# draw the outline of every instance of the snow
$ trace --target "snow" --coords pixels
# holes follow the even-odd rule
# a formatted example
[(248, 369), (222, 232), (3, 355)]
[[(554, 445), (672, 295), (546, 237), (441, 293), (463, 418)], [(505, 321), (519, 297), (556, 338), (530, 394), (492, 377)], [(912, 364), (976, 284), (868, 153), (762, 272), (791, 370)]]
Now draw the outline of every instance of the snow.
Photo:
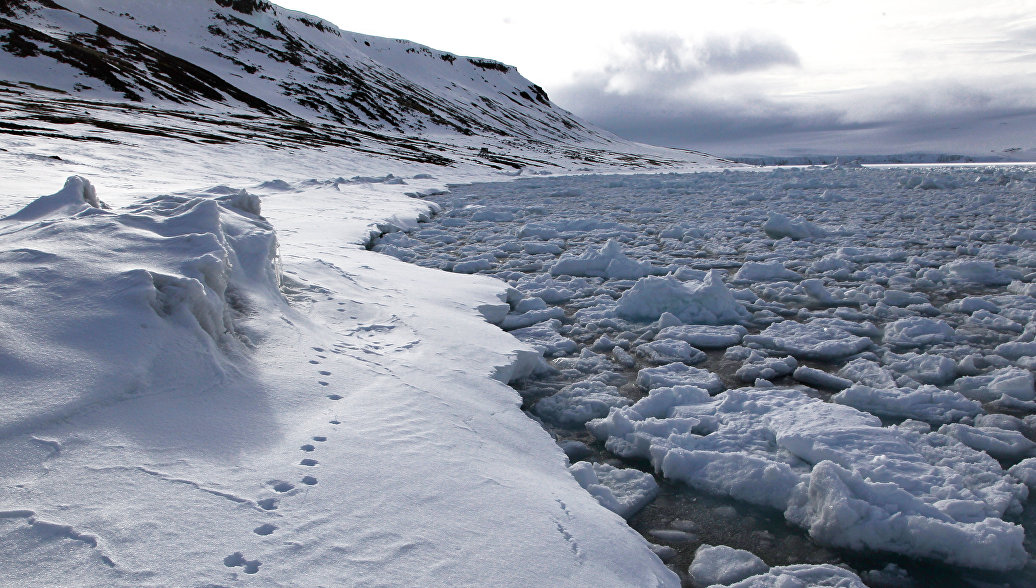
[(1025, 458), (1036, 456), (1036, 444), (1017, 431), (1007, 430), (989, 427), (974, 427), (959, 423), (954, 423), (940, 427), (939, 432), (956, 439), (968, 446), (987, 453), (997, 459), (1012, 460), (1016, 461)]
[[(411, 43), (319, 29), (286, 10), (260, 11), (233, 25), (212, 15), (229, 11), (198, 0), (168, 5), (70, 0), (75, 10), (217, 72), (292, 114), (260, 116), (236, 99), (182, 103), (148, 95), (143, 105), (122, 105), (113, 91), (74, 88), (72, 74), (42, 58), (0, 69), (72, 92), (68, 96), (22, 84), (0, 90), (5, 122), (43, 106), (96, 121), (65, 125), (36, 117), (37, 134), (7, 135), (0, 156), (0, 290), (0, 527), (0, 583), (15, 585), (341, 584), (420, 585), (676, 586), (696, 548), (691, 578), (746, 586), (863, 585), (854, 573), (831, 564), (767, 567), (743, 546), (770, 560), (780, 547), (741, 543), (761, 507), (816, 551), (798, 562), (894, 557), (913, 574), (930, 566), (943, 574), (1007, 571), (1023, 585), (1032, 578), (1025, 537), (1036, 450), (1036, 324), (1033, 171), (986, 168), (878, 169), (842, 165), (827, 169), (716, 171), (717, 159), (631, 144), (589, 127), (547, 102), (507, 97), (531, 84), (511, 68), (485, 67)], [(337, 55), (380, 91), (404, 90), (456, 120), (480, 120), (493, 110), (471, 101), (482, 95), (507, 111), (472, 136), (402, 111), (399, 128), (368, 113), (342, 126), (275, 84), (281, 79), (340, 96), (315, 75), (247, 47), (239, 58), (262, 69), (255, 77), (226, 58), (231, 42), (206, 32), (213, 23), (237, 38), (253, 24), (268, 27), (278, 51), (289, 34), (313, 45), (300, 58)], [(672, 497), (722, 500), (731, 546), (703, 547), (706, 536), (654, 503), (661, 484)], [(60, 35), (96, 31), (97, 25), (66, 11), (42, 9), (25, 20)], [(277, 126), (288, 121), (311, 126), (302, 140)], [(642, 527), (653, 546), (622, 520), (643, 512)], [(447, 157), (452, 165), (406, 159), (420, 153)], [(355, 146), (333, 142), (328, 129), (347, 138), (360, 127)], [(693, 175), (629, 173), (644, 171), (699, 171)]]
[(804, 366), (798, 366), (793, 373), (793, 378), (808, 385), (820, 388), (835, 390), (843, 390), (853, 385), (853, 381), (817, 369)]

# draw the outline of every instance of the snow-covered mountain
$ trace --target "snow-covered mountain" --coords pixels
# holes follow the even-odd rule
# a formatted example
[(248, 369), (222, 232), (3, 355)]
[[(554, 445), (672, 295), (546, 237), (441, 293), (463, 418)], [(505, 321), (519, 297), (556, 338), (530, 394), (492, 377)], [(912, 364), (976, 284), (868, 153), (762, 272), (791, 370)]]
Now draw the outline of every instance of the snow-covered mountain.
[[(4, 80), (0, 96), (7, 110), (0, 132), (52, 135), (73, 124), (100, 129), (178, 137), (203, 142), (253, 141), (275, 146), (341, 145), (416, 161), (449, 164), (460, 159), (475, 159), (492, 166), (516, 168), (549, 164), (557, 160), (577, 163), (653, 167), (715, 160), (701, 153), (658, 149), (626, 141), (586, 123), (552, 103), (544, 90), (520, 75), (515, 68), (492, 60), (459, 56), (403, 40), (380, 38), (344, 31), (326, 21), (259, 0), (189, 0), (138, 2), (131, 0), (10, 0), (0, 3), (0, 71)], [(39, 108), (52, 111), (40, 118)]]

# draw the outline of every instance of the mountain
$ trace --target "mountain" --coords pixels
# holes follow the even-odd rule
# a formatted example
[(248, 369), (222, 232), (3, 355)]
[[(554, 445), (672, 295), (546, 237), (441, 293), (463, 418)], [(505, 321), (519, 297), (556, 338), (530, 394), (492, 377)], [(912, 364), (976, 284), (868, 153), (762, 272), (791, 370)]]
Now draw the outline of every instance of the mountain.
[[(0, 119), (0, 133), (57, 136), (111, 142), (113, 132), (175, 137), (202, 143), (256, 142), (275, 147), (336, 145), (397, 158), (446, 165), (465, 159), (498, 168), (534, 166), (611, 165), (648, 168), (719, 161), (698, 152), (655, 148), (627, 141), (586, 123), (551, 102), (545, 90), (521, 76), (515, 68), (492, 60), (459, 56), (403, 40), (381, 38), (344, 31), (329, 22), (259, 0), (192, 0), (139, 2), (131, 0), (1, 0), (0, 9), (0, 103), (5, 107)], [(104, 134), (68, 134), (69, 125), (103, 130)]]

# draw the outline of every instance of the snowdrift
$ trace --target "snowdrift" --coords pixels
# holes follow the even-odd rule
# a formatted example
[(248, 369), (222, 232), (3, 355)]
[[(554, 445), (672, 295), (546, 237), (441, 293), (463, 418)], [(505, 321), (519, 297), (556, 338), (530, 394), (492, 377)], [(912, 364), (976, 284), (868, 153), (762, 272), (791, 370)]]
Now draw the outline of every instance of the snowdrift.
[(0, 346), (0, 388), (5, 409), (0, 417), (0, 429), (10, 432), (28, 425), (54, 421), (95, 405), (101, 405), (148, 391), (154, 393), (237, 376), (229, 360), (249, 345), (248, 335), (235, 327), (236, 319), (279, 298), (280, 273), (275, 232), (259, 214), (258, 199), (244, 192), (217, 198), (159, 197), (119, 211), (103, 209), (92, 185), (82, 177), (70, 177), (61, 192), (41, 198), (0, 221), (0, 249), (4, 250), (0, 273), (6, 286), (4, 319), (6, 335)]

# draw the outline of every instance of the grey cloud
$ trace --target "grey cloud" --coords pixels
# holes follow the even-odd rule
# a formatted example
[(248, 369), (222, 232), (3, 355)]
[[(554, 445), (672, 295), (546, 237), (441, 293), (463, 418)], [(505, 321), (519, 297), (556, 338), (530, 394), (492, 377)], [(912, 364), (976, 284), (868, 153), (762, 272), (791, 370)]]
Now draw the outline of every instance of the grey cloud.
[(767, 69), (778, 65), (795, 66), (800, 65), (799, 55), (783, 41), (772, 38), (760, 38), (747, 35), (734, 37), (712, 37), (697, 47), (698, 60), (709, 70), (731, 73)]
[(671, 146), (690, 147), (742, 139), (770, 137), (789, 133), (836, 129), (845, 130), (868, 127), (868, 123), (848, 122), (844, 111), (828, 108), (801, 108), (779, 103), (761, 96), (734, 98), (715, 98), (697, 94), (679, 99), (643, 93), (622, 95), (602, 92), (591, 84), (557, 90), (555, 99), (581, 116), (621, 136), (640, 141)]
[(762, 93), (735, 97), (692, 92), (676, 97), (643, 92), (623, 95), (607, 92), (585, 82), (555, 92), (558, 101), (581, 116), (621, 136), (648, 143), (707, 150), (721, 155), (814, 153), (851, 154), (899, 153), (913, 151), (980, 153), (992, 147), (1036, 147), (1036, 104), (1029, 98), (1033, 89), (1022, 86), (992, 92), (955, 82), (917, 84), (912, 87), (877, 88), (847, 93), (819, 95), (799, 101), (771, 98)]
[(799, 66), (799, 58), (796, 52), (784, 42), (771, 36), (743, 33), (739, 35), (721, 37), (715, 36), (693, 43), (674, 35), (646, 34), (632, 35), (623, 40), (622, 55), (616, 58), (616, 62), (602, 71), (583, 75), (584, 83), (597, 84), (614, 92), (629, 94), (649, 91), (654, 93), (679, 91), (708, 76), (756, 71), (779, 66)]

